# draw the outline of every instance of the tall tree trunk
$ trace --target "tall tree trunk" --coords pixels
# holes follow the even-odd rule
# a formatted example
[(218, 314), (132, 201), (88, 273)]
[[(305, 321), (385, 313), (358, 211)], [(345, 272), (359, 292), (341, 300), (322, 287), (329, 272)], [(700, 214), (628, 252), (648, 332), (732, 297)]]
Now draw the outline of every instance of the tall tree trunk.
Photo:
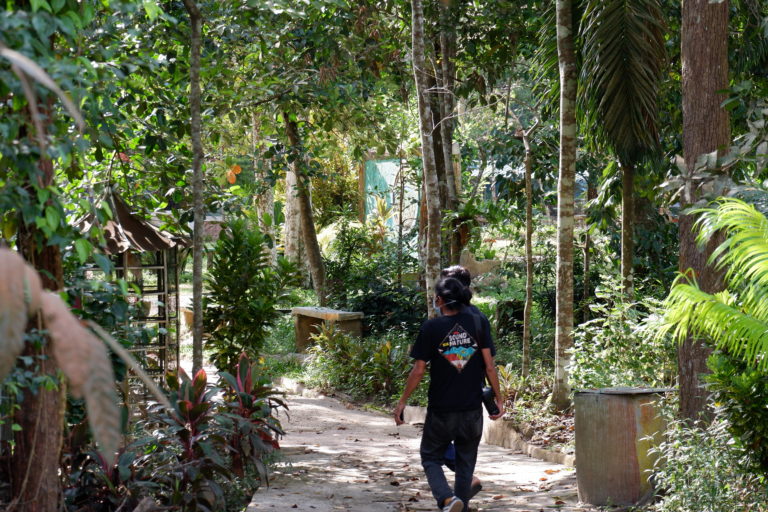
[(203, 231), (205, 219), (204, 200), (204, 180), (202, 168), (203, 155), (202, 138), (200, 72), (200, 53), (202, 33), (202, 16), (195, 0), (184, 0), (185, 7), (190, 17), (191, 31), (190, 62), (190, 88), (191, 136), (193, 152), (193, 214), (194, 218), (193, 235), (193, 338), (193, 374), (203, 368), (203, 343), (202, 339), (203, 331), (202, 287), (202, 263), (204, 247), (203, 238)]
[[(727, 96), (719, 92), (728, 88), (728, 1), (714, 3), (709, 0), (684, 0), (682, 7), (682, 43), (683, 145), (685, 163), (690, 173), (699, 155), (726, 148), (730, 142), (729, 119), (727, 111), (720, 106)], [(705, 409), (707, 397), (700, 380), (700, 374), (707, 372), (706, 360), (710, 351), (701, 340), (688, 339), (679, 347), (678, 360), (680, 395), (680, 413), (682, 417), (696, 419)], [(679, 222), (680, 254), (679, 259), (679, 271), (684, 272), (693, 271), (702, 290), (709, 293), (714, 293), (723, 289), (722, 276), (706, 263), (713, 250), (723, 240), (715, 236), (702, 251), (698, 249), (693, 231), (694, 217), (689, 215), (681, 215)], [(693, 183), (687, 183), (682, 200), (684, 208), (694, 202), (701, 196)]]
[(310, 183), (308, 178), (301, 175), (300, 169), (303, 156), (300, 139), (296, 122), (290, 120), (288, 113), (283, 113), (283, 117), (286, 127), (286, 133), (295, 154), (294, 160), (290, 165), (290, 172), (295, 175), (296, 189), (295, 193), (298, 200), (300, 224), (308, 263), (314, 287), (320, 306), (325, 306), (327, 302), (325, 286), (325, 274), (320, 247), (318, 242), (315, 228), (309, 187)]
[[(41, 387), (33, 393), (26, 389), (14, 420), (21, 428), (14, 436), (15, 446), (10, 464), (11, 486), (13, 500), (7, 510), (15, 512), (54, 512), (59, 510), (61, 495), (59, 475), (60, 455), (63, 438), (63, 427), (65, 400), (65, 388), (62, 382), (59, 389), (46, 390)], [(36, 228), (22, 223), (18, 235), (18, 245), (23, 256), (40, 274), (43, 286), (50, 290), (60, 290), (63, 286), (63, 271), (59, 245), (40, 244)], [(58, 371), (53, 358), (51, 345), (47, 339), (41, 349), (35, 349), (30, 342), (26, 344), (23, 355), (38, 357), (38, 375), (48, 375), (56, 379)], [(39, 167), (43, 175), (42, 187), (53, 185), (53, 165), (51, 159), (40, 160)], [(34, 322), (29, 327), (43, 327)]]
[[(252, 142), (253, 162), (255, 174), (255, 179), (262, 185), (263, 189), (256, 198), (256, 205), (259, 218), (259, 226), (263, 233), (270, 237), (272, 241), (272, 246), (270, 249), (270, 261), (274, 266), (277, 256), (277, 246), (275, 234), (274, 201), (273, 186), (268, 182), (265, 165), (259, 155), (261, 147), (261, 143), (259, 135), (259, 124), (256, 112), (253, 112), (251, 120), (252, 124)], [(270, 222), (265, 221), (269, 216)]]
[(621, 238), (621, 270), (623, 291), (630, 301), (633, 294), (633, 266), (634, 244), (634, 215), (635, 211), (634, 192), (634, 176), (635, 172), (634, 165), (630, 164), (621, 164), (622, 178), (622, 215)]
[(285, 177), (285, 192), (286, 196), (285, 205), (285, 219), (283, 239), (284, 245), (284, 255), (290, 261), (300, 266), (301, 264), (301, 235), (300, 210), (297, 189), (297, 174), (289, 167)]
[[(429, 117), (432, 121), (432, 132), (433, 152), (435, 160), (435, 167), (437, 175), (440, 198), (440, 205), (442, 210), (448, 209), (448, 194), (446, 164), (444, 160), (444, 153), (442, 145), (442, 134), (443, 126), (440, 122), (442, 118), (442, 108), (440, 95), (434, 92), (427, 94), (430, 112)], [(427, 89), (431, 91), (439, 89), (442, 83), (441, 70), (438, 68), (433, 68), (433, 72), (427, 78)], [(435, 44), (436, 50), (439, 50), (439, 45)]]
[(423, 8), (421, 0), (412, 0), (412, 43), (414, 75), (418, 99), (420, 127), (422, 144), (423, 174), (427, 212), (427, 235), (424, 264), (425, 268), (426, 304), (427, 310), (430, 317), (435, 316), (430, 304), (434, 295), (434, 286), (439, 276), (440, 270), (441, 226), (440, 195), (432, 136), (433, 125), (429, 99), (427, 95), (427, 83), (428, 73), (425, 60), (424, 29), (424, 19)]
[[(456, 211), (459, 205), (453, 157), (455, 124), (453, 120), (455, 104), (454, 99), (456, 36), (451, 17), (453, 4), (451, 0), (438, 2), (440, 17), (440, 36), (442, 89), (438, 97), (440, 101), (441, 111), (440, 133), (442, 141), (443, 160), (445, 164), (445, 171), (447, 194), (447, 210)], [(460, 255), (461, 247), (459, 231), (455, 222), (450, 232), (449, 241), (449, 264), (458, 264)]]
[(575, 111), (576, 89), (576, 65), (573, 36), (572, 0), (557, 0), (556, 8), (557, 40), (560, 81), (560, 144), (558, 190), (557, 251), (557, 262), (555, 364), (555, 377), (552, 398), (552, 403), (555, 409), (562, 411), (570, 407), (569, 384), (567, 369), (570, 351), (573, 345), (573, 256), (574, 220), (574, 190), (576, 155), (576, 120)]
[(523, 138), (525, 150), (525, 157), (524, 162), (525, 174), (526, 215), (525, 242), (526, 286), (523, 325), (522, 356), (522, 377), (528, 377), (530, 368), (531, 313), (533, 306), (533, 252), (532, 248), (533, 222), (532, 204), (533, 200), (532, 187), (532, 154), (530, 142), (526, 133)]
[[(585, 231), (585, 236), (583, 258), (583, 267), (584, 271), (583, 282), (582, 308), (583, 322), (588, 321), (590, 317), (589, 300), (591, 296), (591, 280), (590, 276), (591, 268), (591, 236), (587, 227)], [(590, 201), (596, 197), (596, 187), (590, 178), (587, 184), (587, 200)]]

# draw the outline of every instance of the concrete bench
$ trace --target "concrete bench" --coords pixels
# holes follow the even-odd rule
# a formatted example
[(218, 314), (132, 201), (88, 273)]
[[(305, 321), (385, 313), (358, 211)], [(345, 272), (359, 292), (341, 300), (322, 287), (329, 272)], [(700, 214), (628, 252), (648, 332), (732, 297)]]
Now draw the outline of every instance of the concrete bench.
[(305, 352), (311, 341), (310, 335), (318, 332), (317, 326), (323, 322), (331, 323), (335, 323), (337, 328), (349, 333), (354, 336), (362, 337), (362, 319), (365, 315), (361, 312), (350, 312), (321, 307), (294, 307), (291, 312), (294, 318), (296, 341), (296, 352)]

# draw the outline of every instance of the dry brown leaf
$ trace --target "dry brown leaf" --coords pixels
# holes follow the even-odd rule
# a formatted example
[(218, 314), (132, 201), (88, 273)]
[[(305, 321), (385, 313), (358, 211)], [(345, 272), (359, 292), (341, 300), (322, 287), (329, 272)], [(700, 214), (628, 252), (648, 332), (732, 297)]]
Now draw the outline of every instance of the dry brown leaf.
[[(40, 287), (40, 280), (35, 271), (28, 266), (21, 256), (14, 252), (6, 249), (0, 249), (0, 344), (0, 382), (12, 370), (16, 363), (16, 359), (23, 349), (24, 345), (23, 337), (29, 317), (33, 310), (27, 305), (35, 307), (39, 303)], [(25, 279), (27, 283), (27, 293), (25, 296)]]
[(83, 118), (78, 108), (67, 95), (38, 64), (24, 55), (3, 45), (5, 44), (0, 43), (0, 56), (5, 57), (15, 66), (38, 82), (52, 91), (59, 97), (71, 116), (75, 119), (78, 129), (82, 132), (85, 126)]
[(24, 280), (25, 300), (27, 304), (28, 314), (30, 317), (39, 311), (41, 307), (42, 281), (37, 271), (27, 264), (25, 265)]
[(108, 463), (112, 464), (122, 438), (120, 420), (121, 416), (116, 395), (114, 376), (111, 363), (105, 345), (88, 332), (91, 348), (89, 352), (90, 356), (88, 362), (90, 372), (84, 388), (84, 392), (90, 426), (101, 453)]
[(68, 307), (57, 294), (50, 292), (44, 292), (41, 299), (44, 321), (53, 341), (52, 346), (54, 357), (57, 363), (69, 380), (73, 395), (80, 397), (83, 393), (83, 388), (87, 381), (91, 371), (90, 364), (92, 347), (100, 343), (94, 339), (93, 335), (82, 326), (77, 318), (72, 315)]
[(120, 416), (112, 367), (105, 345), (83, 326), (57, 294), (50, 292), (44, 292), (41, 297), (43, 316), (52, 341), (53, 354), (57, 364), (68, 378), (73, 395), (85, 397), (90, 427), (102, 455), (111, 466), (121, 440)]

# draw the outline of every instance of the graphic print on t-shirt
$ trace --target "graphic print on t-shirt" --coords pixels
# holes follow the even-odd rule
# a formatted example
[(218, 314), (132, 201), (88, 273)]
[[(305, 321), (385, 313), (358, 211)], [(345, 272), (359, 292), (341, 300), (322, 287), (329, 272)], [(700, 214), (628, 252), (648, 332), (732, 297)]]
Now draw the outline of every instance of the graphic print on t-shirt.
[(441, 342), (438, 346), (438, 352), (456, 368), (460, 372), (478, 348), (476, 340), (457, 322), (455, 325)]

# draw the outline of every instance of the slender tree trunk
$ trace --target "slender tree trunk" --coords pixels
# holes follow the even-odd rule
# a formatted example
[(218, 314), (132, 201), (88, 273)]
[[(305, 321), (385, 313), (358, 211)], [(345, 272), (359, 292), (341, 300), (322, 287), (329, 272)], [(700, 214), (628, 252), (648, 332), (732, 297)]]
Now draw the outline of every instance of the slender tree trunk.
[(284, 243), (284, 255), (290, 261), (299, 265), (301, 264), (300, 258), (301, 250), (301, 230), (300, 223), (299, 204), (297, 192), (297, 176), (290, 167), (285, 176), (285, 184), (286, 202), (285, 206)]
[[(591, 257), (591, 236), (588, 229), (585, 229), (585, 235), (583, 259), (584, 276), (583, 280), (582, 313), (584, 322), (588, 321), (590, 317), (589, 300), (591, 296), (591, 281), (590, 277)], [(590, 179), (587, 185), (587, 200), (590, 201), (596, 197), (596, 188)]]
[(526, 285), (523, 326), (522, 355), (522, 377), (528, 377), (530, 368), (531, 313), (533, 306), (533, 279), (534, 275), (532, 242), (533, 230), (533, 221), (532, 204), (533, 200), (532, 187), (532, 153), (529, 139), (527, 135), (523, 137), (523, 141), (525, 148), (525, 158), (524, 162), (525, 174), (526, 216), (525, 241)]
[[(10, 464), (11, 488), (13, 499), (7, 510), (15, 512), (54, 512), (59, 510), (61, 495), (59, 473), (60, 455), (63, 438), (64, 409), (66, 404), (64, 383), (60, 383), (59, 389), (46, 390), (41, 387), (33, 393), (25, 389), (19, 410), (15, 413), (14, 422), (22, 428), (14, 434), (15, 446)], [(39, 272), (44, 288), (55, 291), (63, 288), (63, 271), (59, 245), (40, 244), (36, 228), (21, 223), (18, 236), (18, 246), (23, 257)], [(58, 372), (52, 354), (52, 348), (47, 337), (41, 349), (36, 349), (31, 343), (27, 343), (22, 355), (37, 357), (39, 368), (37, 374), (50, 376), (55, 379)], [(51, 160), (45, 159), (38, 164), (43, 176), (42, 187), (53, 185), (53, 165)], [(30, 327), (43, 327), (35, 322), (31, 322)]]
[(574, 190), (576, 155), (576, 118), (575, 114), (576, 86), (576, 65), (573, 36), (572, 0), (557, 0), (556, 9), (557, 39), (560, 80), (560, 145), (558, 186), (557, 257), (555, 377), (552, 398), (553, 408), (562, 411), (570, 407), (570, 393), (567, 369), (569, 353), (573, 345), (573, 256), (574, 220)]
[(633, 294), (633, 266), (634, 244), (634, 213), (635, 209), (634, 194), (634, 176), (635, 172), (634, 165), (627, 165), (621, 164), (622, 176), (622, 216), (621, 239), (621, 273), (624, 293), (630, 301)]
[[(256, 180), (263, 186), (263, 190), (256, 198), (256, 204), (259, 217), (259, 226), (263, 233), (269, 236), (272, 241), (272, 246), (270, 249), (270, 261), (274, 266), (277, 256), (277, 246), (275, 234), (274, 203), (274, 197), (272, 185), (267, 181), (266, 170), (263, 166), (259, 153), (260, 149), (259, 126), (257, 115), (253, 111), (251, 120), (252, 122), (252, 142), (253, 162)], [(267, 217), (271, 218), (270, 222), (266, 222)]]
[[(60, 455), (63, 438), (64, 409), (66, 405), (64, 382), (58, 389), (48, 390), (40, 388), (34, 393), (26, 391), (13, 421), (22, 428), (14, 435), (15, 446), (10, 470), (13, 500), (7, 510), (15, 512), (54, 512), (59, 510), (61, 495), (59, 475)], [(60, 290), (63, 286), (61, 259), (58, 246), (36, 247), (31, 228), (28, 239), (21, 240), (24, 235), (20, 233), (20, 247), (25, 258), (39, 271), (44, 287), (51, 290)], [(22, 355), (36, 357), (39, 362), (38, 375), (48, 375), (55, 379), (58, 371), (52, 355), (50, 340), (46, 339), (42, 348), (38, 349), (27, 343)], [(29, 327), (43, 327), (33, 322)]]
[(425, 188), (427, 211), (427, 237), (424, 262), (425, 266), (426, 305), (429, 316), (435, 316), (430, 304), (434, 295), (434, 286), (439, 276), (440, 270), (441, 226), (440, 195), (432, 136), (433, 123), (431, 115), (430, 103), (427, 94), (427, 81), (428, 75), (425, 59), (424, 32), (424, 19), (423, 8), (421, 0), (412, 0), (412, 45), (414, 74), (418, 99), (420, 127), (422, 144), (423, 174)]
[(298, 200), (300, 224), (309, 267), (314, 287), (320, 306), (326, 306), (325, 274), (320, 247), (318, 242), (314, 223), (309, 186), (309, 179), (301, 175), (300, 168), (303, 157), (297, 124), (290, 120), (288, 113), (283, 113), (283, 117), (286, 127), (286, 134), (295, 153), (294, 161), (290, 164), (291, 172), (295, 176), (296, 188), (295, 194)]
[(204, 180), (202, 168), (203, 154), (202, 137), (200, 73), (200, 53), (202, 33), (202, 16), (195, 0), (184, 0), (185, 7), (190, 17), (191, 31), (190, 62), (190, 86), (191, 136), (193, 152), (193, 213), (194, 217), (193, 238), (193, 374), (203, 367), (202, 337), (203, 333), (202, 287), (202, 264), (204, 247), (203, 236), (203, 229), (205, 220), (204, 199)]
[[(439, 122), (442, 118), (442, 109), (441, 100), (438, 93), (433, 92), (431, 93), (426, 93), (429, 103), (430, 112), (429, 116), (432, 121), (432, 132), (433, 152), (435, 160), (435, 167), (437, 175), (439, 189), (441, 210), (448, 210), (448, 193), (446, 163), (444, 160), (444, 153), (442, 145), (442, 135), (443, 125)], [(433, 68), (434, 76), (431, 74), (427, 78), (427, 89), (433, 91), (441, 88), (442, 81), (441, 76), (441, 72), (439, 68)], [(436, 50), (440, 46), (436, 44)]]
[[(455, 127), (453, 119), (455, 105), (453, 92), (454, 88), (456, 41), (456, 36), (451, 17), (453, 4), (451, 0), (438, 2), (440, 17), (440, 37), (442, 90), (438, 96), (441, 108), (441, 126), (440, 133), (442, 140), (443, 159), (445, 164), (445, 171), (447, 194), (447, 210), (456, 211), (459, 205), (453, 154), (454, 145), (453, 138)], [(461, 250), (460, 235), (455, 221), (452, 229), (450, 230), (449, 243), (449, 263), (458, 264)]]
[[(702, 154), (726, 148), (730, 141), (729, 119), (727, 111), (720, 106), (727, 96), (719, 92), (728, 88), (728, 16), (729, 2), (714, 3), (709, 0), (684, 0), (682, 8), (682, 45), (683, 143), (685, 164), (690, 172), (694, 168), (697, 157)], [(708, 372), (706, 360), (710, 352), (709, 348), (700, 340), (689, 339), (680, 346), (678, 356), (680, 395), (680, 413), (683, 418), (695, 419), (705, 411), (707, 395), (700, 381), (700, 374)], [(707, 264), (707, 259), (723, 239), (715, 236), (702, 251), (696, 245), (693, 229), (695, 218), (689, 215), (681, 215), (679, 222), (680, 252), (679, 271), (694, 273), (702, 290), (709, 293), (723, 290), (722, 275)], [(693, 183), (687, 183), (682, 200), (684, 208), (694, 202), (701, 196)]]

